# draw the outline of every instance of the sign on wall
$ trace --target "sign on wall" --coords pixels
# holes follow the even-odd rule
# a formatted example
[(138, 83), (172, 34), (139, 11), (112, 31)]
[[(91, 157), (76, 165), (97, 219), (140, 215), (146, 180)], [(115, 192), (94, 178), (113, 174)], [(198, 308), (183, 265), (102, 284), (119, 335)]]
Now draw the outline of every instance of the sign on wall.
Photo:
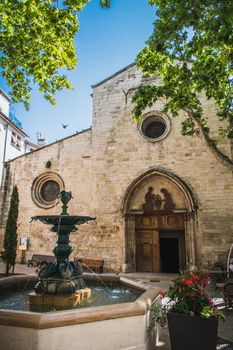
[(28, 242), (28, 237), (20, 237), (19, 241), (19, 245), (18, 249), (22, 251), (27, 250)]

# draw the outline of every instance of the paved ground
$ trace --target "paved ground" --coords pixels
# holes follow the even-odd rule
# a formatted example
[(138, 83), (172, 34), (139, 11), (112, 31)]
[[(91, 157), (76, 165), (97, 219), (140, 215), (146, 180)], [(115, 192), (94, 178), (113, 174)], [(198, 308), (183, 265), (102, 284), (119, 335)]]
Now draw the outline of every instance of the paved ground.
[[(14, 272), (16, 273), (23, 274), (35, 274), (35, 272), (36, 268), (34, 267), (27, 267), (27, 265), (16, 264)], [(4, 273), (5, 271), (5, 266), (0, 260), (0, 273)]]
[[(173, 279), (175, 275), (169, 274), (137, 273), (127, 274), (120, 273), (120, 276), (126, 276), (138, 280), (142, 283), (146, 285), (152, 285), (160, 287), (164, 291), (166, 291), (170, 284), (172, 279)], [(225, 322), (219, 321), (219, 327), (218, 336), (222, 338), (231, 341), (233, 344), (233, 309), (225, 312), (226, 320)], [(171, 350), (168, 331), (167, 329), (159, 329), (159, 337), (156, 349), (167, 350)], [(15, 267), (15, 273), (24, 274), (35, 274), (35, 267), (28, 267), (25, 265), (17, 264)], [(1, 261), (0, 263), (0, 273), (4, 273), (5, 270), (4, 265)], [(227, 349), (225, 350), (231, 349), (224, 346), (218, 348), (221, 349)]]

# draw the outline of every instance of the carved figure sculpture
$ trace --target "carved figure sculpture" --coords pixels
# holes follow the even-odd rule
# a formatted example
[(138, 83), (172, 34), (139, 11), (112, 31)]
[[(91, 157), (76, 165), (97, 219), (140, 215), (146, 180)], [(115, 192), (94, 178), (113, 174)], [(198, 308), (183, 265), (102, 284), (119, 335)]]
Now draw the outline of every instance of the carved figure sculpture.
[(175, 204), (172, 199), (170, 193), (164, 188), (163, 187), (160, 191), (162, 194), (163, 192), (164, 198), (164, 206), (163, 210), (165, 211), (169, 211), (171, 212), (174, 208), (175, 210)]
[(155, 195), (154, 203), (156, 210), (161, 210), (162, 203), (162, 199), (160, 195), (156, 194), (158, 195)]
[(155, 198), (155, 194), (153, 192), (153, 187), (149, 187), (148, 190), (148, 191), (145, 195), (145, 204), (143, 204), (143, 207), (144, 213), (153, 213), (154, 211)]

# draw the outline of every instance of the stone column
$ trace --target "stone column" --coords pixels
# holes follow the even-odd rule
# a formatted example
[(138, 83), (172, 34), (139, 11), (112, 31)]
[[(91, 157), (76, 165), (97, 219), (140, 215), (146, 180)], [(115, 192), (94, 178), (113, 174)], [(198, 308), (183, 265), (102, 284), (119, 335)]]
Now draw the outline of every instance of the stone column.
[(125, 222), (124, 227), (125, 231), (124, 248), (124, 262), (122, 266), (123, 273), (124, 272), (134, 272), (136, 269), (136, 253), (135, 232), (135, 215), (133, 214), (125, 214)]
[(197, 256), (196, 237), (196, 219), (195, 221), (196, 213), (194, 212), (187, 212), (185, 215), (185, 222), (184, 220), (185, 226), (185, 235), (186, 255), (186, 265), (189, 266), (196, 266), (197, 264)]

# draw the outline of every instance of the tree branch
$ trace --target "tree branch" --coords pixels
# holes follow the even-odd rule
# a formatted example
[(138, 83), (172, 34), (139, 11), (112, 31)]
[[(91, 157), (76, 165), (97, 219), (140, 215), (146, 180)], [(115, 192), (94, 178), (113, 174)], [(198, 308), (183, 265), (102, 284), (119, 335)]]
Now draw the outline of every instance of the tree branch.
[(198, 125), (200, 131), (200, 135), (203, 140), (205, 141), (206, 145), (215, 157), (218, 160), (226, 167), (231, 171), (233, 171), (233, 163), (232, 159), (231, 159), (221, 151), (220, 151), (215, 142), (209, 135), (208, 131), (207, 131), (202, 123), (201, 118), (197, 117), (191, 108), (186, 107), (184, 110), (188, 115), (190, 119)]

